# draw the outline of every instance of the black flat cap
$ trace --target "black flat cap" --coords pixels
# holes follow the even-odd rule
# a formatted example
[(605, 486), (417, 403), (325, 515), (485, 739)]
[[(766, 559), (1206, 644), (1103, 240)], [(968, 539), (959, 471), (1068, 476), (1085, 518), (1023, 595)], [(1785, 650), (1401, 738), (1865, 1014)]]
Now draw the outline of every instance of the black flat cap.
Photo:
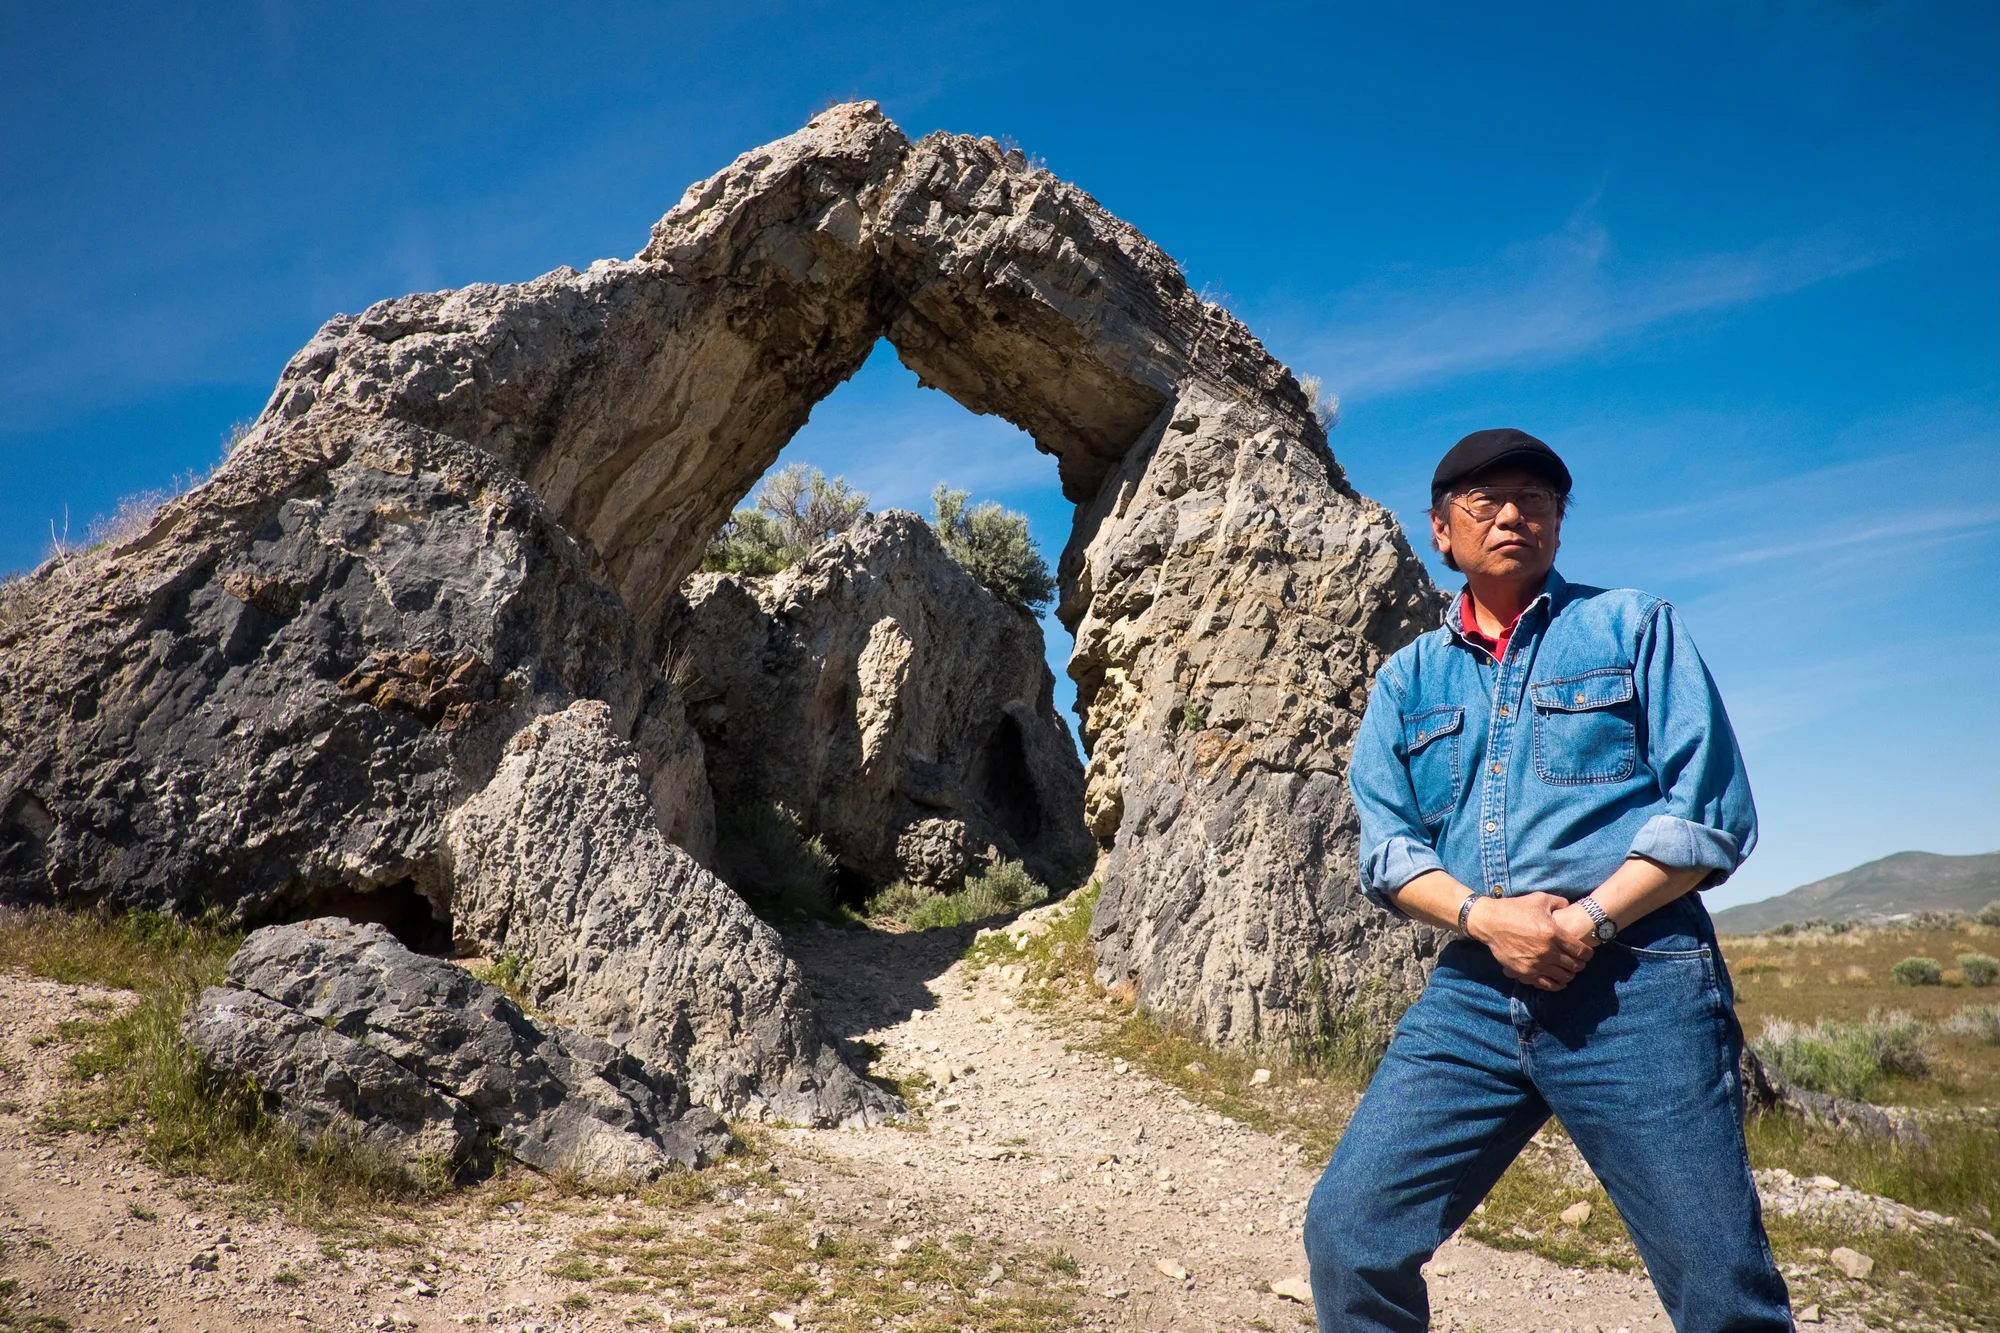
[(1512, 464), (1533, 472), (1550, 482), (1565, 496), (1573, 488), (1571, 475), (1562, 460), (1546, 443), (1518, 429), (1498, 428), (1477, 431), (1467, 435), (1449, 450), (1437, 466), (1432, 483), (1432, 505), (1455, 485), (1496, 464)]

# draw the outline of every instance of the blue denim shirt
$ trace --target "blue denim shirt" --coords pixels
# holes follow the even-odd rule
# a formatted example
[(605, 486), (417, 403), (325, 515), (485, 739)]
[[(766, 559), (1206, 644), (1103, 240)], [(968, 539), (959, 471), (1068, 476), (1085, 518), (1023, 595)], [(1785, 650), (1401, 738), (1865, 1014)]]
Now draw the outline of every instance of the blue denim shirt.
[(1671, 605), (1646, 593), (1572, 585), (1552, 570), (1542, 593), (1520, 617), (1501, 663), (1463, 635), (1456, 598), (1440, 625), (1394, 655), (1378, 672), (1355, 746), (1348, 776), (1360, 821), (1362, 891), (1380, 906), (1396, 911), (1386, 896), (1425, 872), (1441, 868), (1469, 887), (1500, 897), (1543, 891), (1576, 900), (1599, 885), (1633, 854), (1673, 867), (1710, 869), (1703, 887), (1722, 882), (1754, 848), (1757, 822), (1747, 774), (1717, 689)]

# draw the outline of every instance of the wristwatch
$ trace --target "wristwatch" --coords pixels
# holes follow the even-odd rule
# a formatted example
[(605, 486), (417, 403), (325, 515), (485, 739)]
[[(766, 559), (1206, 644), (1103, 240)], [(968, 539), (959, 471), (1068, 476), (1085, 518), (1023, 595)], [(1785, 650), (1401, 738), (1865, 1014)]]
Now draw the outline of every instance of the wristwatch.
[(1599, 942), (1608, 942), (1615, 938), (1618, 928), (1592, 896), (1586, 896), (1578, 901), (1595, 923), (1594, 934)]

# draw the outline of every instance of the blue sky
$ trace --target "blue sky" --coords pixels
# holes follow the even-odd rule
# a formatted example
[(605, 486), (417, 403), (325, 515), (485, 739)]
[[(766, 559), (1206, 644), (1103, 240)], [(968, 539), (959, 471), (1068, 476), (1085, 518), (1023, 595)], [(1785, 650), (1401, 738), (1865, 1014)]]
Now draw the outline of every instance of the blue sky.
[[(1899, 849), (1980, 852), (2000, 845), (2000, 156), (2000, 11), (1990, 4), (1753, 0), (1649, 5), (953, 5), (287, 4), (0, 6), (0, 477), (0, 570), (31, 566), (66, 519), (73, 536), (123, 496), (212, 464), (230, 423), (257, 412), (284, 360), (327, 316), (407, 291), (512, 279), (634, 251), (686, 185), (839, 98), (873, 96), (905, 127), (1009, 136), (1151, 235), (1299, 372), (1319, 374), (1344, 402), (1333, 448), (1359, 487), (1417, 521), (1434, 458), (1467, 429), (1518, 424), (1562, 450), (1580, 479), (1561, 566), (1573, 579), (1647, 586), (1680, 604), (1733, 709), (1763, 811), (1764, 846), (1716, 903), (1758, 897)], [(848, 476), (883, 503), (917, 506), (940, 477), (1027, 511), (1052, 558), (1068, 526), (1051, 464), (1012, 428), (921, 390), (885, 350), (823, 406), (786, 453)]]

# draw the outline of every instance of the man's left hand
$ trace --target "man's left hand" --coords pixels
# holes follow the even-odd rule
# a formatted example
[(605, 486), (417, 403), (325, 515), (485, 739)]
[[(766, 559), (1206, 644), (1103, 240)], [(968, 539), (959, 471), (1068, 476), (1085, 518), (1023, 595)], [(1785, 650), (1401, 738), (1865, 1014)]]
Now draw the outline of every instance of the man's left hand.
[(1595, 920), (1577, 903), (1572, 903), (1551, 913), (1551, 918), (1558, 931), (1567, 938), (1581, 942), (1594, 950), (1599, 943), (1595, 931)]

